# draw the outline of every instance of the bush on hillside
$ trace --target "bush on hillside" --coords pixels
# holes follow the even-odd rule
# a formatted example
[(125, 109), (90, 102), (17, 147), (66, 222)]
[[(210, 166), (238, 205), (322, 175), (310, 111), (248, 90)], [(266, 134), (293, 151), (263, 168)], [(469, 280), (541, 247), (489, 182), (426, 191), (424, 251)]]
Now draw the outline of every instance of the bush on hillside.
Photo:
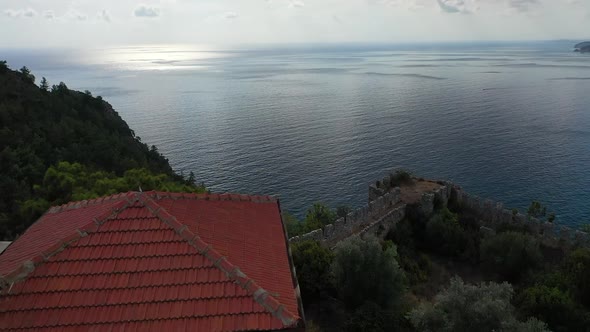
[(304, 224), (305, 231), (308, 232), (325, 227), (327, 225), (332, 223), (336, 220), (337, 216), (334, 211), (324, 204), (320, 203), (315, 203), (312, 207), (308, 209), (305, 217)]
[(337, 247), (332, 269), (334, 275), (336, 288), (341, 298), (349, 308), (356, 309), (367, 301), (372, 301), (385, 309), (395, 307), (399, 302), (406, 288), (406, 278), (396, 259), (397, 254), (395, 246), (384, 250), (376, 239), (362, 240), (358, 238), (354, 238), (342, 243)]
[(526, 289), (516, 296), (515, 303), (521, 313), (526, 316), (533, 316), (547, 323), (550, 329), (555, 332), (564, 331), (582, 331), (590, 322), (588, 315), (580, 310), (567, 292), (555, 287), (539, 284)]
[(305, 234), (304, 224), (300, 221), (293, 215), (287, 212), (283, 212), (282, 216), (285, 226), (289, 238)]
[(522, 276), (527, 271), (540, 265), (543, 258), (540, 250), (539, 241), (535, 238), (529, 235), (515, 232), (505, 232), (483, 239), (481, 245), (480, 252), (482, 263), (492, 271), (496, 272), (508, 280), (516, 280)]
[(413, 179), (411, 173), (407, 171), (402, 169), (403, 170), (398, 170), (393, 174), (390, 175), (390, 186), (393, 187), (398, 187), (402, 185), (409, 185), (413, 184)]
[(567, 276), (569, 283), (571, 286), (576, 299), (589, 308), (590, 308), (590, 249), (586, 248), (581, 248), (574, 251), (566, 258), (564, 266), (564, 272)]
[(491, 283), (476, 285), (465, 284), (460, 278), (453, 278), (448, 288), (437, 295), (434, 304), (423, 304), (409, 313), (410, 320), (417, 331), (434, 332), (469, 332), (476, 331), (480, 332), (505, 331), (547, 331), (544, 324), (535, 319), (524, 322), (519, 322), (514, 315), (514, 308), (510, 303), (513, 293), (512, 285), (505, 283)]
[(395, 330), (395, 329), (399, 324), (396, 314), (390, 310), (385, 310), (373, 302), (368, 301), (355, 310), (347, 321), (345, 327), (347, 332), (363, 332), (367, 331), (376, 332), (382, 332)]
[(331, 292), (333, 288), (333, 279), (330, 271), (330, 267), (333, 261), (334, 255), (331, 250), (321, 246), (318, 242), (313, 241), (294, 242), (291, 246), (293, 262), (295, 266), (298, 280), (302, 295), (304, 300), (311, 300), (319, 298), (322, 292)]
[(450, 256), (457, 256), (463, 253), (468, 243), (468, 237), (465, 231), (459, 223), (457, 214), (451, 212), (445, 208), (438, 213), (431, 217), (426, 226), (426, 246), (437, 253)]

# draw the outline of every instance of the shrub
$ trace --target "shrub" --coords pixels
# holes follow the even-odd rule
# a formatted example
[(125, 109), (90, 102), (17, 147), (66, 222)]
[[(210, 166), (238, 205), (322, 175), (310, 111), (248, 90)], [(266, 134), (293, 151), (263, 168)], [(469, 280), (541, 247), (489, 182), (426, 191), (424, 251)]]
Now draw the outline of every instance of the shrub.
[(355, 332), (359, 332), (372, 331), (376, 332), (383, 331), (391, 331), (393, 327), (398, 326), (395, 313), (391, 311), (385, 310), (373, 302), (368, 301), (354, 311), (346, 323), (346, 331)]
[(323, 227), (334, 222), (337, 218), (336, 213), (327, 206), (321, 203), (316, 203), (310, 208), (309, 208), (306, 214), (304, 222), (305, 226), (304, 226), (306, 233)]
[(426, 225), (426, 246), (435, 251), (442, 254), (452, 256), (460, 255), (465, 249), (467, 245), (468, 239), (467, 235), (459, 223), (457, 215), (445, 208), (431, 218)]
[(556, 287), (552, 287), (545, 285), (536, 285), (526, 289), (516, 297), (515, 302), (521, 313), (527, 316), (533, 316), (545, 321), (553, 331), (581, 331), (588, 323), (585, 318), (583, 313), (578, 309), (569, 294)]
[(291, 244), (293, 262), (295, 266), (298, 280), (301, 289), (302, 295), (304, 299), (317, 299), (323, 291), (332, 291), (332, 277), (330, 273), (330, 266), (335, 255), (328, 249), (323, 247), (316, 241), (304, 241)]
[(518, 279), (522, 274), (530, 269), (538, 266), (542, 260), (542, 255), (539, 246), (538, 240), (529, 235), (513, 232), (505, 232), (483, 239), (480, 250), (481, 259), (484, 264), (493, 271), (497, 272), (502, 276), (510, 280)]
[(287, 232), (289, 238), (301, 235), (305, 233), (304, 226), (305, 225), (296, 218), (296, 217), (291, 214), (287, 212), (283, 212), (282, 218), (286, 228)]
[(387, 234), (386, 239), (391, 240), (399, 247), (403, 247), (414, 248), (415, 244), (414, 237), (414, 232), (412, 222), (410, 219), (406, 218), (396, 224)]
[(574, 292), (575, 298), (579, 300), (583, 304), (590, 307), (590, 249), (582, 248), (574, 251), (567, 257), (564, 266), (564, 271)]
[(421, 283), (427, 281), (431, 271), (432, 267), (432, 263), (430, 259), (427, 255), (423, 254), (412, 254), (408, 249), (404, 248), (400, 248), (400, 253), (398, 259), (399, 265), (405, 272), (410, 285), (416, 285)]
[(358, 238), (354, 238), (340, 244), (337, 249), (332, 267), (335, 280), (335, 284), (341, 298), (349, 308), (357, 308), (365, 302), (370, 300), (385, 308), (390, 308), (396, 305), (403, 294), (406, 283), (404, 272), (400, 268), (396, 259), (397, 254), (395, 246), (384, 250), (376, 239), (362, 240)]
[(397, 187), (403, 185), (410, 185), (413, 183), (412, 174), (405, 170), (397, 170), (395, 173), (390, 176), (390, 183), (391, 187)]
[(513, 307), (510, 302), (513, 292), (512, 286), (507, 283), (498, 284), (494, 283), (475, 285), (464, 284), (460, 278), (453, 278), (448, 288), (437, 295), (434, 304), (424, 304), (410, 312), (409, 318), (417, 331), (451, 331), (455, 332), (488, 331), (517, 331), (521, 330), (536, 331), (546, 331), (544, 324), (534, 320), (523, 323), (516, 320)]

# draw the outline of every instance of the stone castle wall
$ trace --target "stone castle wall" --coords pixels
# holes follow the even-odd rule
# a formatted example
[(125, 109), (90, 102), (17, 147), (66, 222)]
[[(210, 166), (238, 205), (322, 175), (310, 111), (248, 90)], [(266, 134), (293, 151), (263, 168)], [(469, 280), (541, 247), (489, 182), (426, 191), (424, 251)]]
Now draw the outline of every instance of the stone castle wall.
[[(427, 217), (433, 214), (435, 209), (446, 207), (451, 200), (474, 212), (482, 224), (482, 230), (486, 232), (494, 232), (499, 226), (507, 224), (529, 229), (532, 234), (542, 239), (544, 243), (553, 246), (579, 246), (590, 247), (590, 234), (564, 226), (538, 220), (519, 213), (513, 215), (512, 211), (505, 208), (502, 203), (480, 198), (469, 194), (459, 186), (447, 181), (437, 181), (442, 186), (431, 192), (423, 194), (418, 205), (420, 213)], [(383, 238), (397, 223), (405, 218), (407, 205), (401, 202), (401, 192), (399, 187), (391, 187), (391, 178), (387, 176), (381, 180), (369, 185), (368, 192), (369, 201), (367, 205), (350, 213), (344, 218), (340, 218), (331, 224), (303, 235), (290, 238), (290, 242), (314, 240), (331, 247), (350, 236), (359, 236), (364, 237), (369, 235)]]
[(590, 247), (590, 234), (567, 227), (529, 217), (520, 213), (513, 214), (511, 210), (504, 208), (503, 203), (494, 201), (487, 199), (482, 199), (477, 196), (471, 195), (461, 189), (459, 186), (453, 185), (451, 194), (456, 202), (466, 208), (476, 213), (482, 223), (483, 227), (494, 230), (501, 225), (513, 225), (518, 227), (527, 228), (534, 235), (538, 237), (545, 243), (552, 246), (572, 245), (577, 246)]
[[(369, 195), (370, 199), (368, 204), (348, 214), (344, 217), (338, 219), (332, 224), (326, 225), (323, 229), (318, 229), (302, 235), (290, 238), (289, 241), (294, 242), (310, 240), (318, 241), (328, 246), (333, 246), (338, 242), (354, 235), (364, 236), (370, 233), (375, 234), (378, 232), (384, 236), (390, 228), (405, 217), (405, 205), (401, 203), (401, 193), (399, 188), (388, 188), (386, 191), (372, 184), (369, 188)], [(372, 190), (376, 190), (379, 194), (371, 194)], [(388, 177), (382, 183), (389, 183)]]

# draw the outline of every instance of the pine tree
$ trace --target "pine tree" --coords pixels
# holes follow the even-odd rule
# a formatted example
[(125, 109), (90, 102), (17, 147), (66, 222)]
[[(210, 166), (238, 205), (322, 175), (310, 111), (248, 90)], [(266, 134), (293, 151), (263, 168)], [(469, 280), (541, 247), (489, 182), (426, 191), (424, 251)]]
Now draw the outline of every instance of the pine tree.
[(48, 91), (49, 87), (48, 82), (45, 77), (42, 77), (40, 85), (41, 90), (46, 91)]

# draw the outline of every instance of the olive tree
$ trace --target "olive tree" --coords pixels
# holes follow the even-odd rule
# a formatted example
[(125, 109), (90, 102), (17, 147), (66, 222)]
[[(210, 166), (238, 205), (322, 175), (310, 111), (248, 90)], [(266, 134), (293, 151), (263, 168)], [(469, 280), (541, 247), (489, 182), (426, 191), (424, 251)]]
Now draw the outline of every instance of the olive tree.
[(437, 295), (433, 304), (423, 304), (409, 313), (409, 318), (416, 330), (421, 331), (443, 332), (447, 331), (460, 332), (467, 332), (476, 331), (480, 332), (493, 331), (548, 331), (545, 324), (535, 319), (530, 319), (525, 322), (518, 321), (515, 316), (515, 310), (510, 301), (513, 295), (513, 290), (511, 285), (507, 283), (491, 283), (476, 285), (465, 284), (459, 277), (452, 279), (448, 288)]
[(356, 308), (362, 305), (367, 301), (371, 301), (384, 308), (391, 308), (398, 304), (405, 290), (406, 284), (406, 278), (396, 259), (397, 251), (395, 246), (390, 246), (384, 250), (378, 241), (373, 238), (366, 240), (354, 238), (340, 244), (336, 250), (335, 256), (332, 268), (335, 280), (335, 285), (341, 298), (349, 308)]

